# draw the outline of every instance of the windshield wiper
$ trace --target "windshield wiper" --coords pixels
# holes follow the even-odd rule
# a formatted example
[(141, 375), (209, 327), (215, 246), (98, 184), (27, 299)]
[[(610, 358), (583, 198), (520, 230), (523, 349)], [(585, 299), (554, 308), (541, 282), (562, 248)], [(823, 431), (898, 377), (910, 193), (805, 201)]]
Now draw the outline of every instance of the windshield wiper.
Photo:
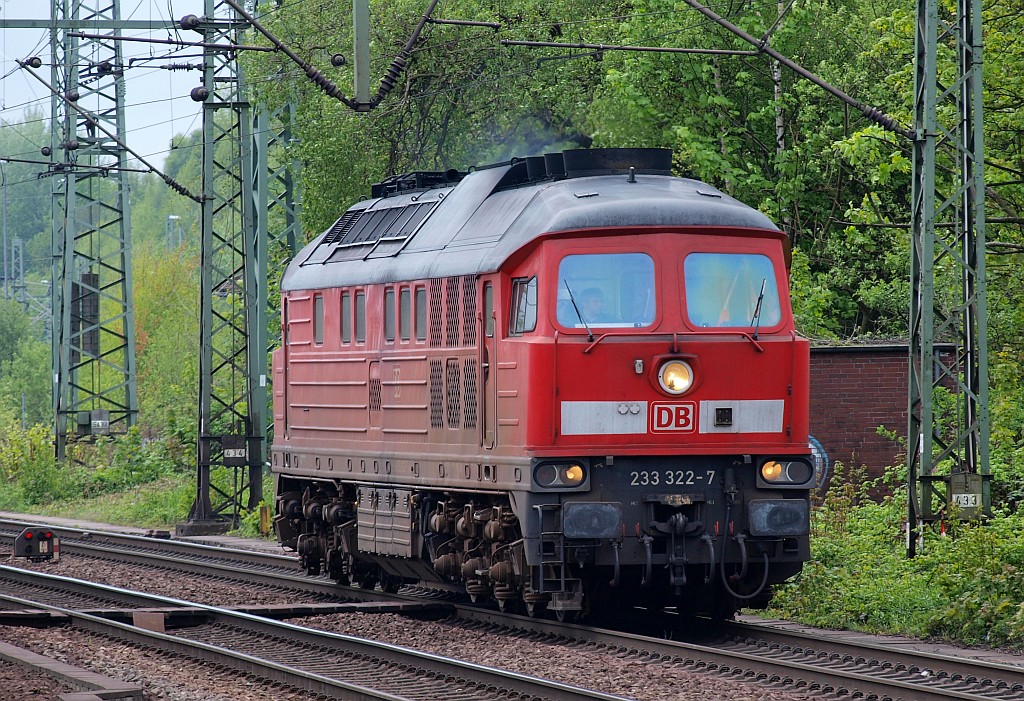
[(586, 330), (588, 335), (588, 341), (593, 342), (594, 338), (593, 334), (589, 326), (583, 317), (578, 307), (571, 289), (566, 279), (562, 279), (568, 292), (571, 303), (580, 322)]
[(767, 278), (763, 278), (762, 283), (753, 314), (750, 325), (754, 327), (753, 336), (754, 341), (758, 339), (760, 317), (762, 305), (764, 297)]

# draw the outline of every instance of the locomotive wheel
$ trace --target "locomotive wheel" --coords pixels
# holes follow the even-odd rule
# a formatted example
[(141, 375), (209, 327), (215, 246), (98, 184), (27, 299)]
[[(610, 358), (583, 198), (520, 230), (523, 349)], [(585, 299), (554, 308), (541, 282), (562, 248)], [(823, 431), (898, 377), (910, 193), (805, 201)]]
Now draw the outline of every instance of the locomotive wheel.
[(540, 615), (544, 608), (544, 603), (527, 602), (526, 607), (527, 615), (532, 618), (536, 618)]
[(499, 611), (504, 614), (510, 613), (515, 611), (517, 606), (517, 601), (514, 599), (509, 599), (503, 598), (501, 599), (497, 599), (497, 603)]
[(380, 578), (381, 589), (386, 593), (392, 594), (397, 593), (403, 584), (402, 579), (382, 572)]
[(572, 610), (555, 610), (555, 616), (558, 622), (563, 623), (571, 623), (576, 620), (578, 611)]

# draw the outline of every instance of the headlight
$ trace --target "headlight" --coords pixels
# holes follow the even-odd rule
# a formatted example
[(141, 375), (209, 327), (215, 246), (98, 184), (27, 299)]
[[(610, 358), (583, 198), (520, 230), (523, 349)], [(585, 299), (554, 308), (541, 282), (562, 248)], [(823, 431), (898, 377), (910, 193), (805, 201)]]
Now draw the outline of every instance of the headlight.
[(564, 488), (580, 486), (586, 479), (586, 469), (579, 463), (542, 463), (534, 468), (534, 480), (537, 485), (544, 488)]
[(692, 369), (688, 363), (678, 360), (670, 360), (661, 366), (658, 377), (661, 388), (667, 392), (674, 395), (679, 395), (685, 393), (693, 385), (694, 377)]
[(583, 482), (585, 473), (581, 465), (572, 465), (566, 469), (564, 473), (564, 479), (565, 483), (570, 485), (575, 486)]
[(800, 460), (768, 460), (761, 465), (760, 470), (761, 480), (771, 486), (804, 486), (812, 480), (814, 473), (812, 466), (807, 462)]

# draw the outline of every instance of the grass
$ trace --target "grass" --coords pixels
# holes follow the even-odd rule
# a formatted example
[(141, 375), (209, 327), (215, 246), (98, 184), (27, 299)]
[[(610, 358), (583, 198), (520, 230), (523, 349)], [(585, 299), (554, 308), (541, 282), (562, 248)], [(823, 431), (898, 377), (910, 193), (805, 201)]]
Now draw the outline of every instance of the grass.
[(62, 503), (53, 503), (30, 506), (31, 512), (41, 516), (52, 516), (143, 528), (171, 528), (187, 519), (190, 507), (195, 495), (195, 477), (188, 475), (173, 475), (117, 493), (104, 494), (90, 498), (81, 498)]
[(812, 556), (800, 575), (779, 588), (767, 615), (799, 621), (809, 625), (941, 639), (961, 644), (1018, 648), (1024, 646), (1024, 543), (1018, 535), (1024, 530), (1024, 512), (1011, 508), (995, 514), (984, 523), (949, 520), (944, 533), (938, 528), (927, 528), (918, 554), (912, 559), (907, 558), (905, 535), (906, 491), (894, 490), (892, 495), (879, 501), (866, 499), (853, 480), (840, 483), (812, 516)]

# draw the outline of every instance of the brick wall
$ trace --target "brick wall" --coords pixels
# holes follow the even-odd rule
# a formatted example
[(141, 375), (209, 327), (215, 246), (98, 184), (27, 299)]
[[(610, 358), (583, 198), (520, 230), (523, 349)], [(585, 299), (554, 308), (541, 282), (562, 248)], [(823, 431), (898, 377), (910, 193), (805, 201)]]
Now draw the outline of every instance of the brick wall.
[(906, 460), (898, 443), (877, 434), (877, 427), (882, 426), (904, 438), (908, 427), (907, 411), (908, 379), (908, 348), (905, 344), (880, 346), (822, 347), (812, 348), (810, 363), (810, 433), (822, 443), (832, 462), (840, 461), (849, 466), (865, 466), (872, 477), (881, 474), (885, 467)]

